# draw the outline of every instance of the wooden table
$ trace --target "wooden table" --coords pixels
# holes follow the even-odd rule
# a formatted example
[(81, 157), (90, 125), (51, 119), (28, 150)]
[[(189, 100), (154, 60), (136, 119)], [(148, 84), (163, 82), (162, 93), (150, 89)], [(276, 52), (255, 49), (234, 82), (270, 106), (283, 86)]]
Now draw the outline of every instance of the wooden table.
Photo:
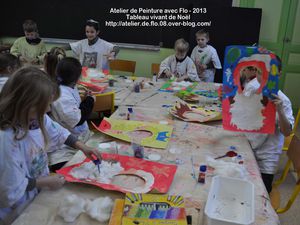
[[(200, 165), (206, 163), (206, 158), (220, 156), (227, 152), (231, 146), (235, 146), (237, 152), (243, 156), (244, 161), (244, 165), (247, 171), (244, 177), (255, 185), (255, 225), (270, 225), (279, 224), (279, 219), (266, 196), (268, 196), (263, 183), (261, 179), (259, 170), (255, 159), (253, 153), (247, 140), (242, 134), (225, 131), (219, 126), (204, 125), (196, 123), (188, 123), (174, 119), (169, 115), (168, 109), (162, 105), (177, 99), (170, 93), (159, 93), (153, 96), (146, 101), (140, 101), (147, 95), (149, 96), (156, 92), (155, 88), (149, 92), (139, 93), (132, 93), (120, 104), (118, 109), (113, 116), (115, 118), (125, 119), (124, 112), (127, 112), (128, 105), (133, 105), (134, 117), (131, 119), (156, 122), (165, 121), (174, 126), (173, 134), (167, 148), (163, 150), (149, 148), (145, 148), (145, 158), (152, 153), (156, 153), (161, 155), (161, 163), (177, 164), (178, 168), (168, 194), (180, 194), (186, 197), (188, 201), (188, 205), (198, 205), (196, 209), (192, 207), (187, 209), (187, 213), (193, 215), (193, 225), (202, 225), (206, 224), (202, 217), (213, 174), (208, 173), (205, 184), (199, 184), (191, 175), (194, 171), (198, 171)], [(58, 191), (43, 191), (14, 223), (14, 225), (29, 224), (37, 224), (41, 225), (56, 224), (68, 224), (56, 215), (57, 208), (63, 196), (70, 193), (74, 193), (84, 197), (93, 198), (106, 195), (116, 198), (124, 198), (123, 194), (110, 191), (105, 191), (96, 187), (80, 184), (68, 184)], [(98, 147), (100, 142), (109, 140), (117, 142), (117, 150), (119, 154), (128, 155), (134, 155), (129, 144), (98, 133), (87, 143), (91, 146)], [(97, 224), (82, 214), (77, 220), (76, 224)], [(79, 151), (69, 163), (70, 164), (81, 162), (85, 156)], [(44, 215), (44, 221), (39, 221), (40, 215)], [(115, 149), (110, 149), (106, 151), (115, 153)]]

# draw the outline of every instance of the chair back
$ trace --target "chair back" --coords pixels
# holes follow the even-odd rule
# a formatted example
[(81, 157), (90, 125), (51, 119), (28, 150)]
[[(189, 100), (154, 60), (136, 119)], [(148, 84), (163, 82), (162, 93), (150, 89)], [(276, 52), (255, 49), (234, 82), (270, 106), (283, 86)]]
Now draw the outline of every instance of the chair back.
[(136, 62), (134, 61), (124, 60), (118, 59), (114, 59), (116, 60), (110, 60), (109, 62), (109, 66), (111, 71), (119, 71), (128, 72), (132, 73), (132, 76), (135, 72)]
[(96, 97), (96, 100), (94, 104), (93, 111), (94, 112), (101, 112), (110, 110), (112, 114), (114, 112), (114, 108), (115, 92), (107, 92), (105, 93), (98, 94), (94, 97)]
[(294, 135), (289, 146), (287, 153), (289, 160), (292, 162), (294, 170), (297, 172), (298, 178), (298, 182), (299, 184), (300, 172), (300, 141), (296, 134)]

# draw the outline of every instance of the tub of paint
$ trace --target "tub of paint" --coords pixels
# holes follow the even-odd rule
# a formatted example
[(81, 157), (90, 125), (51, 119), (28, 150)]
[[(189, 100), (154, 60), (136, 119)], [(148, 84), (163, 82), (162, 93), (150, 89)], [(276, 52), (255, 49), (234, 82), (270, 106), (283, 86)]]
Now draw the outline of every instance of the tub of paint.
[(255, 207), (254, 202), (254, 185), (251, 183), (245, 180), (234, 178), (217, 176), (213, 177), (208, 197), (205, 208), (205, 212), (207, 223), (207, 225), (250, 225), (254, 223), (254, 219), (255, 215), (254, 212)]

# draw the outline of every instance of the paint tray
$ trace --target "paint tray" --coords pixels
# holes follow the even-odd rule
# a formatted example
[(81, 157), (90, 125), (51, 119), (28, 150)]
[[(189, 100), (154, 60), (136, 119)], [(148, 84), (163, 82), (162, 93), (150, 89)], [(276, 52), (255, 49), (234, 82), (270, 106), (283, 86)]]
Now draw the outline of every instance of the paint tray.
[(249, 225), (254, 223), (254, 185), (247, 181), (239, 179), (217, 176), (213, 178), (207, 201), (205, 208), (205, 213), (207, 221), (207, 225)]

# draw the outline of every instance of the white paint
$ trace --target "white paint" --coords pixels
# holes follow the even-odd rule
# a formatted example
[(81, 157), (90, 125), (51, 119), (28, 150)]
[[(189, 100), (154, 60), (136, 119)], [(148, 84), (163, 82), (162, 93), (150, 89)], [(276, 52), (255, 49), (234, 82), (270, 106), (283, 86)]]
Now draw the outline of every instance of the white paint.
[(175, 147), (171, 147), (169, 150), (170, 153), (175, 154), (180, 154), (181, 152), (181, 150)]
[(262, 109), (263, 111), (264, 107), (261, 102), (262, 98), (262, 94), (254, 94), (248, 97), (243, 94), (238, 94), (238, 92), (234, 98), (234, 102), (235, 103), (231, 104), (230, 112), (232, 116), (231, 121), (231, 125), (236, 125), (238, 129), (246, 130), (250, 131), (255, 130), (260, 130), (263, 125), (263, 121), (265, 118), (262, 114)]
[(157, 154), (150, 154), (149, 156), (148, 154), (148, 159), (152, 161), (159, 161), (161, 159), (161, 155)]
[(99, 166), (100, 168), (100, 172), (99, 174), (98, 168), (92, 161), (84, 163), (81, 166), (73, 168), (70, 172), (70, 174), (74, 177), (78, 179), (88, 179), (95, 180), (101, 183), (106, 183), (106, 184), (110, 183), (113, 177), (114, 176), (124, 170), (124, 169), (120, 164), (119, 162), (115, 163), (108, 162), (103, 160)]
[(159, 121), (159, 124), (167, 125), (168, 123), (168, 121), (161, 120), (163, 121)]
[(93, 78), (104, 78), (105, 76), (106, 75), (101, 72), (101, 71), (94, 69), (89, 68), (87, 71), (88, 77)]
[(111, 144), (109, 143), (100, 143), (99, 146), (100, 149), (106, 149), (111, 148)]
[(172, 82), (172, 86), (174, 86), (179, 87), (177, 86), (182, 87), (187, 87), (191, 85), (192, 85), (192, 83), (188, 81), (183, 81), (179, 82)]

